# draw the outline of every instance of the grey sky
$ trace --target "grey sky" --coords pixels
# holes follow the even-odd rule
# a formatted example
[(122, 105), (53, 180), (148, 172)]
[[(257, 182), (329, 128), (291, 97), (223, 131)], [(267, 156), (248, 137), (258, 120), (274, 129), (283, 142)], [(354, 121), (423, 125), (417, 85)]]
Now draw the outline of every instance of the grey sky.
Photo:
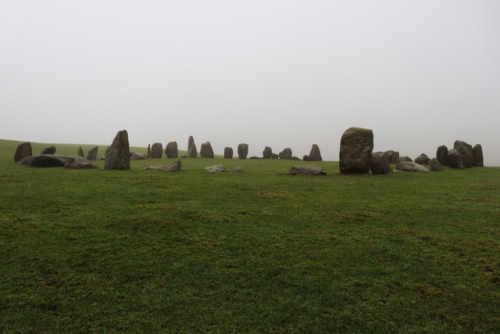
[(187, 148), (188, 136), (193, 135), (198, 148), (208, 139), (217, 154), (222, 154), (225, 146), (248, 142), (251, 155), (261, 156), (265, 145), (271, 146), (275, 153), (289, 146), (298, 157), (308, 154), (313, 143), (319, 144), (324, 160), (337, 160), (341, 134), (352, 125), (374, 130), (376, 151), (396, 150), (413, 158), (424, 152), (433, 158), (439, 145), (452, 146), (455, 139), (482, 144), (486, 165), (500, 165), (500, 0), (438, 1), (312, 1), (235, 1), (135, 1), (1, 0), (0, 7), (0, 138), (55, 143), (110, 144), (117, 131), (127, 128), (131, 146), (145, 146), (149, 143), (177, 141), (181, 149)]

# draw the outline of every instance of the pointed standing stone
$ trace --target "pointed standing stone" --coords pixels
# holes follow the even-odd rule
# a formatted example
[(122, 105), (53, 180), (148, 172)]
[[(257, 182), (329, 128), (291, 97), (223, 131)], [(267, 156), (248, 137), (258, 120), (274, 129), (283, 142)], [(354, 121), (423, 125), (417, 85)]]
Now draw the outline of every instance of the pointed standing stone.
[(313, 145), (310, 152), (308, 157), (309, 159), (309, 161), (322, 161), (322, 157), (320, 151), (320, 150), (317, 144), (313, 144)]
[(197, 158), (197, 151), (193, 136), (190, 136), (188, 142), (188, 158)]
[(87, 153), (87, 160), (92, 161), (93, 161), (97, 160), (98, 146), (97, 146), (93, 148)]
[(130, 154), (129, 147), (128, 134), (126, 130), (121, 130), (123, 131), (119, 131), (114, 139), (109, 151), (110, 152), (106, 154), (105, 167), (103, 167), (107, 170), (130, 170)]
[(32, 148), (30, 142), (26, 142), (19, 145), (16, 150), (14, 160), (15, 162), (19, 162), (23, 160), (25, 158), (29, 156), (32, 156)]
[(152, 159), (152, 155), (151, 146), (152, 145), (148, 144), (147, 155), (147, 159)]
[(163, 147), (161, 143), (154, 143), (151, 148), (152, 156), (153, 159), (158, 159), (162, 158), (163, 151)]
[(84, 157), (84, 152), (81, 146), (79, 147), (77, 152), (78, 156), (83, 157)]

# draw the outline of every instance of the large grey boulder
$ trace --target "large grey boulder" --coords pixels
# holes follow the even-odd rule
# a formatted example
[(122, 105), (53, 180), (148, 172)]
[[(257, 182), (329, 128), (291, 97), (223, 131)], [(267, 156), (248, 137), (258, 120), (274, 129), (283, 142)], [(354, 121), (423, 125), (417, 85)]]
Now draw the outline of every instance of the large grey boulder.
[(80, 145), (77, 151), (78, 156), (83, 157), (84, 157), (84, 152), (82, 147)]
[(206, 171), (212, 173), (226, 172), (225, 166), (221, 164), (217, 165), (216, 165), (205, 167), (205, 169)]
[(190, 136), (188, 140), (188, 158), (197, 158), (197, 149), (194, 140), (193, 136)]
[(87, 156), (87, 160), (92, 161), (93, 161), (97, 160), (98, 146), (95, 147), (88, 151)]
[(425, 154), (423, 153), (417, 157), (414, 161), (415, 162), (422, 165), (428, 165), (430, 160), (432, 160)]
[(446, 166), (448, 165), (447, 160), (448, 152), (448, 148), (444, 145), (442, 145), (437, 148), (436, 157), (436, 158), (438, 161), (442, 166)]
[(459, 150), (457, 149), (461, 146), (464, 146), (470, 150), (471, 152), (472, 150), (473, 146), (464, 141), (458, 140), (457, 139), (454, 143), (454, 149)]
[(19, 145), (18, 146), (16, 150), (14, 158), (14, 162), (19, 162), (23, 160), (23, 159), (27, 157), (32, 156), (32, 148), (30, 142), (26, 142)]
[(289, 148), (284, 148), (279, 154), (279, 159), (284, 160), (291, 160), (292, 158), (292, 150)]
[(401, 171), (408, 172), (428, 172), (429, 170), (425, 167), (415, 162), (404, 161), (397, 163), (396, 169)]
[(172, 141), (174, 142), (169, 142), (166, 147), (165, 150), (166, 157), (170, 159), (171, 158), (177, 159), (178, 157), (178, 146), (176, 141)]
[(479, 144), (478, 144), (474, 146), (472, 150), (473, 162), (473, 166), (476, 167), (484, 167), (483, 156), (482, 146)]
[(208, 141), (204, 143), (202, 143), (200, 150), (200, 154), (201, 158), (214, 158), (214, 153), (210, 142)]
[(109, 170), (130, 170), (130, 154), (129, 147), (128, 134), (126, 130), (123, 130), (118, 132), (113, 141), (109, 151), (106, 155), (106, 157), (104, 169)]
[(45, 155), (41, 155), (28, 157), (19, 162), (19, 164), (31, 167), (43, 168), (60, 167), (64, 167), (68, 163), (73, 163), (76, 159), (72, 157), (63, 156), (59, 155), (51, 155), (53, 154)]
[(444, 171), (444, 169), (443, 167), (436, 158), (434, 158), (429, 161), (429, 164), (431, 171)]
[(413, 162), (413, 161), (410, 157), (406, 156), (402, 156), (398, 157), (398, 158), (396, 162), (397, 163), (405, 161), (409, 162)]
[(322, 167), (315, 165), (297, 165), (291, 167), (290, 172), (291, 175), (296, 175), (300, 174), (309, 175), (326, 175), (326, 173)]
[(152, 158), (154, 159), (158, 159), (162, 158), (163, 152), (163, 145), (160, 143), (154, 143), (151, 147)]
[(271, 148), (267, 146), (266, 146), (264, 150), (263, 151), (263, 158), (266, 159), (272, 159), (272, 157), (273, 153)]
[(248, 144), (242, 143), (240, 145), (239, 143), (237, 150), (238, 148), (238, 153), (239, 159), (246, 159), (248, 154), (249, 147)]
[(180, 160), (178, 160), (166, 165), (153, 165), (142, 169), (145, 170), (160, 170), (164, 171), (177, 172), (181, 170), (182, 164)]
[(311, 149), (309, 155), (308, 154), (309, 161), (322, 161), (322, 157), (320, 151), (320, 150), (317, 144), (313, 144)]
[(230, 147), (225, 147), (224, 152), (224, 158), (227, 159), (232, 159), (233, 157), (233, 149)]
[(56, 147), (52, 145), (50, 146), (48, 146), (44, 148), (40, 154), (42, 155), (43, 154), (55, 154), (56, 150)]
[(447, 160), (448, 167), (455, 169), (462, 169), (464, 168), (463, 164), (461, 160), (461, 156), (459, 151), (455, 149), (452, 149), (448, 151)]
[(341, 139), (339, 158), (339, 167), (341, 173), (368, 173), (370, 169), (370, 165), (373, 147), (373, 132), (369, 129), (355, 127), (351, 127), (344, 132)]
[(371, 170), (373, 174), (385, 174), (392, 173), (393, 171), (387, 158), (387, 157), (384, 152), (374, 152), (371, 159), (370, 166), (370, 170)]

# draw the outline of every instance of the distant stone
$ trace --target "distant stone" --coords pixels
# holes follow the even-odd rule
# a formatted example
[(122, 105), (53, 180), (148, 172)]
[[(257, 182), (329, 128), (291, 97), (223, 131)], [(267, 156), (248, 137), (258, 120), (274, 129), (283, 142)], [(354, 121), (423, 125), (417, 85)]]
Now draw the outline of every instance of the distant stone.
[(230, 147), (225, 147), (224, 152), (224, 158), (227, 159), (232, 159), (233, 157), (233, 149)]
[(267, 146), (266, 146), (263, 152), (263, 158), (266, 159), (272, 159), (272, 157), (273, 153), (271, 148)]
[(15, 162), (19, 162), (23, 160), (23, 159), (27, 157), (32, 156), (32, 148), (30, 142), (26, 142), (19, 145), (18, 146), (15, 153), (14, 160)]
[(466, 145), (462, 144), (458, 146), (457, 150), (460, 154), (461, 160), (464, 168), (469, 168), (473, 167), (473, 161), (472, 148), (469, 149), (470, 145)]
[(403, 161), (402, 161), (397, 164), (396, 169), (401, 171), (408, 172), (428, 172), (429, 170), (425, 167), (415, 162)]
[(447, 160), (448, 152), (448, 148), (444, 145), (442, 145), (437, 148), (436, 157), (436, 158), (438, 161), (442, 166), (446, 166), (448, 165)]
[(147, 154), (147, 159), (151, 159), (152, 157), (151, 145), (149, 144), (148, 143)]
[(188, 158), (197, 158), (197, 149), (194, 140), (193, 136), (190, 136), (188, 142)]
[(373, 174), (385, 174), (392, 173), (393, 171), (387, 158), (384, 152), (373, 152), (370, 164), (370, 168)]
[(483, 157), (483, 153), (482, 146), (479, 144), (478, 144), (474, 146), (472, 150), (473, 162), (473, 166), (476, 167), (484, 167)]
[(87, 156), (87, 160), (92, 161), (93, 161), (97, 160), (98, 146), (95, 147), (88, 151)]
[(160, 143), (154, 143), (151, 147), (152, 158), (154, 159), (158, 159), (162, 158), (163, 152), (163, 145)]
[(406, 156), (400, 156), (397, 161), (397, 163), (406, 161), (409, 162), (413, 162), (413, 161), (410, 157)]
[(300, 158), (296, 156), (292, 156), (292, 159), (290, 160), (300, 161)]
[(176, 172), (181, 171), (182, 164), (180, 160), (178, 160), (166, 165), (153, 165), (142, 169), (145, 170), (159, 170), (172, 172)]
[(272, 153), (272, 155), (271, 159), (279, 159), (279, 155), (276, 153)]
[(238, 153), (239, 159), (246, 159), (248, 154), (249, 147), (248, 144), (243, 143), (238, 145)]
[(165, 149), (165, 153), (166, 157), (170, 159), (172, 158), (177, 159), (178, 157), (178, 145), (176, 141), (174, 141), (168, 143)]
[(462, 169), (464, 168), (461, 158), (460, 152), (455, 149), (452, 149), (448, 151), (447, 159), (448, 167), (456, 169)]
[(75, 162), (71, 163), (66, 163), (64, 166), (65, 169), (80, 170), (85, 170), (98, 169), (99, 167), (95, 165), (93, 165), (89, 163), (82, 163)]
[(253, 160), (261, 159), (261, 158), (256, 156), (252, 156), (248, 159)]
[(208, 141), (204, 143), (202, 143), (200, 150), (200, 154), (201, 158), (209, 158), (213, 159), (214, 157), (214, 153), (210, 142)]
[(322, 161), (322, 157), (320, 151), (320, 150), (317, 144), (313, 144), (313, 145), (308, 156), (309, 157), (309, 161)]
[(292, 150), (290, 148), (286, 148), (280, 152), (279, 155), (279, 159), (284, 160), (291, 160), (292, 158)]
[(339, 166), (341, 173), (368, 173), (370, 169), (370, 165), (373, 147), (373, 134), (372, 130), (363, 128), (351, 127), (344, 132), (341, 139), (339, 158)]
[(238, 166), (234, 168), (233, 171), (235, 173), (244, 173), (242, 174), (246, 173), (246, 170), (241, 167), (242, 166)]
[(145, 160), (146, 158), (146, 154), (138, 152), (135, 152), (131, 153), (130, 161), (131, 160)]
[(40, 154), (42, 155), (43, 154), (55, 154), (56, 150), (56, 147), (51, 145), (52, 146), (45, 147)]
[(291, 175), (296, 175), (300, 174), (309, 175), (326, 175), (326, 173), (322, 167), (315, 165), (297, 165), (291, 167), (290, 172)]
[(68, 163), (73, 163), (75, 160), (75, 158), (58, 155), (54, 155), (50, 154), (51, 155), (42, 155), (27, 157), (20, 162), (19, 164), (31, 167), (44, 168), (60, 167), (64, 167)]
[(303, 161), (311, 161), (309, 155), (304, 155), (303, 157)]
[(444, 171), (444, 169), (443, 167), (436, 158), (434, 158), (430, 160), (429, 163), (431, 171)]
[(392, 159), (395, 152), (393, 150), (389, 150), (384, 152), (384, 155), (386, 159), (389, 163), (392, 163)]
[(119, 131), (114, 139), (109, 151), (106, 155), (105, 166), (103, 167), (107, 170), (130, 170), (130, 154), (129, 147), (128, 134), (126, 130), (121, 130), (123, 131)]
[(470, 150), (471, 152), (473, 148), (472, 145), (469, 144), (464, 141), (456, 140), (454, 143), (454, 149), (459, 150), (457, 149), (461, 146), (464, 146)]
[(183, 155), (179, 158), (185, 159), (183, 158), (188, 158), (188, 156), (187, 155)]
[(226, 172), (225, 166), (221, 164), (217, 165), (216, 165), (205, 167), (205, 169), (206, 171), (211, 173)]
[(423, 153), (417, 157), (414, 162), (415, 162), (422, 165), (428, 165), (430, 160), (430, 158), (425, 154)]
[(84, 157), (84, 152), (81, 146), (80, 146), (77, 151), (78, 156), (83, 157)]

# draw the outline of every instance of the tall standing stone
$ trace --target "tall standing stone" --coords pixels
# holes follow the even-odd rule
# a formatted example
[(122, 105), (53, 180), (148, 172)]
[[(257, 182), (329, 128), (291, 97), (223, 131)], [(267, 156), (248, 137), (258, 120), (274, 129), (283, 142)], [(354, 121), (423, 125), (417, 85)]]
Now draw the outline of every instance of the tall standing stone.
[(263, 158), (266, 159), (272, 159), (272, 157), (273, 153), (271, 148), (267, 146), (266, 146), (263, 152)]
[(246, 159), (248, 154), (248, 150), (249, 148), (248, 144), (242, 143), (238, 145), (238, 153), (239, 159)]
[(172, 142), (170, 142), (166, 145), (165, 152), (167, 158), (173, 158), (177, 159), (178, 157), (178, 146), (176, 141)]
[(163, 145), (160, 143), (154, 143), (151, 148), (152, 157), (153, 159), (157, 159), (162, 158), (163, 150)]
[(149, 144), (148, 143), (147, 155), (147, 159), (151, 159), (152, 157), (151, 145)]
[(368, 173), (370, 169), (370, 165), (373, 147), (373, 132), (369, 129), (355, 127), (351, 127), (344, 132), (341, 139), (339, 158), (339, 166), (341, 173)]
[(279, 158), (279, 159), (286, 160), (291, 160), (292, 158), (292, 152), (291, 148), (285, 148), (278, 154)]
[(84, 152), (82, 147), (80, 146), (77, 151), (78, 156), (83, 157), (84, 157)]
[(25, 158), (29, 156), (32, 156), (32, 148), (30, 142), (26, 142), (21, 144), (17, 147), (15, 154), (14, 159), (15, 162), (19, 162)]
[(208, 141), (204, 143), (202, 143), (200, 150), (200, 154), (201, 158), (214, 158), (214, 153), (210, 142)]
[(438, 161), (442, 166), (446, 166), (448, 165), (447, 160), (448, 152), (448, 148), (444, 145), (442, 145), (437, 148), (436, 157), (436, 158)]
[(484, 167), (483, 156), (482, 146), (479, 144), (478, 144), (474, 146), (472, 150), (473, 160), (473, 166), (478, 167)]
[(320, 151), (320, 150), (317, 144), (313, 144), (308, 157), (309, 157), (309, 161), (322, 161), (322, 157)]
[(119, 131), (114, 139), (109, 151), (106, 155), (105, 164), (105, 170), (130, 170), (130, 154), (129, 147), (128, 134), (126, 130), (121, 130), (123, 131)]
[(230, 147), (225, 147), (224, 152), (224, 158), (227, 159), (232, 159), (233, 157), (233, 149)]
[(93, 161), (97, 160), (98, 146), (95, 147), (88, 151), (87, 156), (87, 160), (92, 161)]
[(197, 151), (193, 136), (190, 136), (188, 142), (188, 158), (197, 158)]
[(472, 148), (468, 148), (471, 147), (466, 145), (461, 144), (460, 146), (459, 144), (457, 150), (460, 154), (462, 163), (464, 168), (469, 168), (473, 167), (473, 163)]

